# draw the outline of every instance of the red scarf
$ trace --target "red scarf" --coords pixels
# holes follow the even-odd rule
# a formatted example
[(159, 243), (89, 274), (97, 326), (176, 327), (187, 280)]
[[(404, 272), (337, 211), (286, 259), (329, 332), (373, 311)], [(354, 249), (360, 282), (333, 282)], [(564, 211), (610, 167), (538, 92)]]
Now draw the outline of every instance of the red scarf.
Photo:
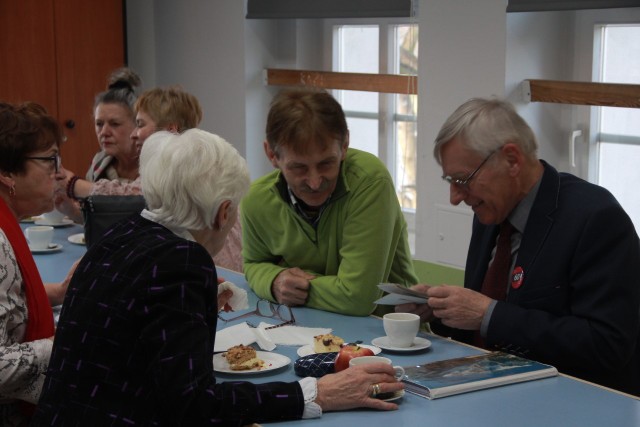
[(55, 331), (54, 327), (53, 314), (51, 306), (42, 281), (22, 230), (14, 215), (0, 196), (0, 227), (7, 237), (16, 257), (23, 280), (28, 313), (28, 320), (24, 342), (52, 337)]

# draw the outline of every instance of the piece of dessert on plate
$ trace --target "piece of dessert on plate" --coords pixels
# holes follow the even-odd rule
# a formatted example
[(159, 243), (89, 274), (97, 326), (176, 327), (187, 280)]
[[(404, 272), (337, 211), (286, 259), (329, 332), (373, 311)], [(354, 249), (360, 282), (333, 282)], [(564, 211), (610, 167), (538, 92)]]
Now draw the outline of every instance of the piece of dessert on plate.
[(238, 345), (229, 348), (223, 355), (229, 364), (231, 370), (239, 371), (244, 370), (248, 370), (256, 368), (260, 368), (264, 366), (265, 362), (257, 357), (256, 351), (252, 346)]
[(336, 336), (332, 334), (325, 334), (321, 335), (314, 336), (314, 350), (316, 353), (320, 353), (339, 352), (341, 347), (344, 343), (344, 340), (340, 337)]

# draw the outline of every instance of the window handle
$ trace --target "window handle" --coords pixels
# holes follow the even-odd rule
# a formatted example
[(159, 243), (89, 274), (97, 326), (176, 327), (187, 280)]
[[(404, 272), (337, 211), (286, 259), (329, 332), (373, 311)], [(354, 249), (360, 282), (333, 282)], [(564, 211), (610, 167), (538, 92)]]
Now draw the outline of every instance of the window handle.
[(575, 154), (575, 148), (576, 140), (577, 138), (582, 136), (582, 131), (580, 130), (576, 130), (572, 131), (571, 136), (569, 142), (569, 159), (571, 167), (574, 168), (576, 167)]

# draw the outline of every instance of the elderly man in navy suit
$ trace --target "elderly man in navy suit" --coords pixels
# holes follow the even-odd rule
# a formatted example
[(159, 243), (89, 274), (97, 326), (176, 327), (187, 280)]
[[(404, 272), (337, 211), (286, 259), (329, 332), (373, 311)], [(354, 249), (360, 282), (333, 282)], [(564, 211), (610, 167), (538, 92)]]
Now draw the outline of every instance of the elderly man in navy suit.
[(467, 258), (464, 287), (418, 285), (414, 287), (430, 296), (427, 305), (400, 305), (395, 310), (417, 312), (437, 333), (493, 350), (502, 350), (554, 365), (562, 372), (640, 396), (640, 280), (635, 270), (640, 263), (640, 246), (638, 236), (629, 217), (613, 196), (603, 188), (566, 173), (561, 173), (537, 157), (537, 141), (531, 129), (510, 104), (500, 100), (471, 99), (459, 107), (445, 122), (436, 140), (434, 154), (443, 171), (443, 178), (450, 186), (450, 201), (454, 205), (464, 202), (474, 210), (473, 230)]

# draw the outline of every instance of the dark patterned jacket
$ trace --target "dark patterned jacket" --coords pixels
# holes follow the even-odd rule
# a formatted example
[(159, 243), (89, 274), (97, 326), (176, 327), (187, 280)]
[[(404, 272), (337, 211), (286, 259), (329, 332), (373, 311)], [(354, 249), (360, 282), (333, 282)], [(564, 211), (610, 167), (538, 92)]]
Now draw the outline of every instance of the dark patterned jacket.
[(210, 255), (199, 244), (182, 239), (167, 229), (136, 214), (116, 225), (108, 235), (89, 250), (76, 270), (66, 295), (57, 330), (46, 382), (32, 425), (54, 426), (89, 425), (181, 425), (186, 426), (215, 425), (236, 426), (273, 420), (298, 419), (303, 414), (304, 398), (298, 382), (257, 384), (246, 382), (215, 383), (212, 359), (217, 317), (217, 274)]

